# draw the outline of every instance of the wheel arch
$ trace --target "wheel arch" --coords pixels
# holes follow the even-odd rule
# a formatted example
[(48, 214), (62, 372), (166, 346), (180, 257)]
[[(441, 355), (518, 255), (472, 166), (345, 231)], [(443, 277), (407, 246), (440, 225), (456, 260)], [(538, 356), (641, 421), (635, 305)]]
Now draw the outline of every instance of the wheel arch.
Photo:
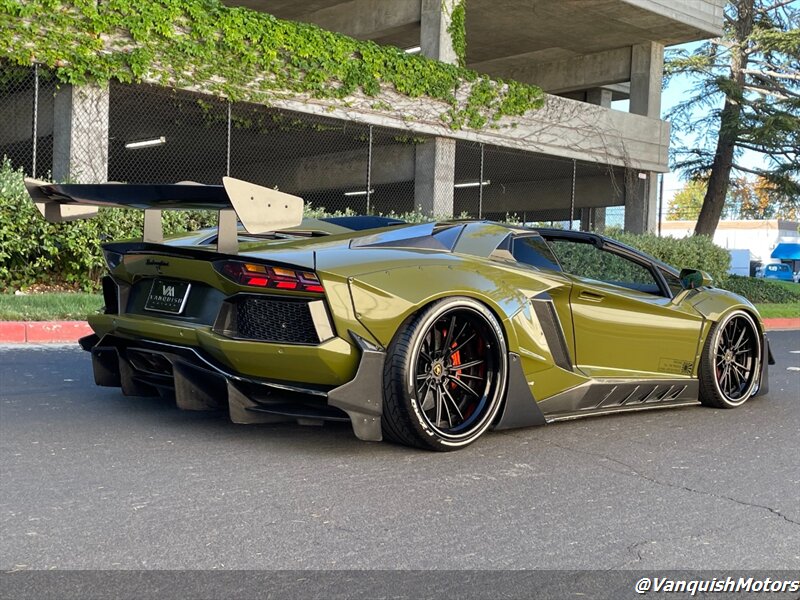
[[(486, 306), (500, 323), (507, 347), (511, 350), (518, 349), (518, 340), (511, 319), (528, 301), (530, 295), (550, 288), (549, 284), (517, 276), (504, 280), (501, 273), (484, 273), (473, 271), (458, 272), (448, 268), (438, 268), (434, 267), (407, 268), (370, 274), (348, 279), (355, 317), (386, 348), (403, 324), (430, 305), (442, 299), (457, 296), (471, 298)], [(408, 275), (414, 275), (417, 279), (410, 279)]]

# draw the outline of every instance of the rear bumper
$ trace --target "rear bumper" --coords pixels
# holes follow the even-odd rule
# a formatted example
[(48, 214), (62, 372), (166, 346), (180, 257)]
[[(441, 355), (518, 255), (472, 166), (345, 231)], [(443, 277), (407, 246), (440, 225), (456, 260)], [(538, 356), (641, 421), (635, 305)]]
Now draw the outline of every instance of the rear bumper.
[(209, 325), (155, 317), (151, 315), (121, 314), (98, 314), (89, 316), (89, 324), (100, 338), (112, 337), (129, 340), (151, 340), (160, 344), (192, 350), (227, 371), (256, 379), (303, 381), (315, 385), (333, 387), (341, 385), (352, 379), (357, 369), (360, 356), (357, 346), (349, 340), (336, 336), (316, 345), (307, 345), (235, 339), (216, 333)]
[(296, 421), (302, 424), (317, 424), (326, 421), (350, 421), (357, 438), (372, 441), (381, 441), (382, 383), (384, 355), (355, 335), (351, 336), (362, 352), (355, 378), (339, 386), (272, 381), (235, 372), (198, 348), (171, 343), (148, 341), (109, 334), (102, 337), (91, 335), (80, 340), (81, 346), (91, 353), (96, 385), (119, 387), (126, 396), (174, 395), (177, 407), (186, 410), (226, 410), (233, 422), (244, 424)]

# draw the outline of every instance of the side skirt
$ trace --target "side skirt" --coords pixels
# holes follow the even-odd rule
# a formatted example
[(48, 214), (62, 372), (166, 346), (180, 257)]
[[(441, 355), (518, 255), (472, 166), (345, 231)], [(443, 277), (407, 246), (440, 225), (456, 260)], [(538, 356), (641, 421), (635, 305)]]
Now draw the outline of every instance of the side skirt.
[(698, 403), (699, 383), (696, 379), (672, 380), (623, 380), (616, 379), (589, 382), (548, 398), (538, 403), (548, 422), (557, 420), (572, 419), (585, 416), (602, 415), (618, 412), (625, 412), (672, 406), (685, 406)]
[(700, 401), (685, 401), (670, 403), (642, 406), (621, 407), (607, 410), (598, 410), (584, 411), (576, 413), (563, 414), (547, 418), (547, 423), (580, 419), (590, 417), (604, 416), (608, 415), (659, 409), (678, 408), (692, 406), (700, 406)]

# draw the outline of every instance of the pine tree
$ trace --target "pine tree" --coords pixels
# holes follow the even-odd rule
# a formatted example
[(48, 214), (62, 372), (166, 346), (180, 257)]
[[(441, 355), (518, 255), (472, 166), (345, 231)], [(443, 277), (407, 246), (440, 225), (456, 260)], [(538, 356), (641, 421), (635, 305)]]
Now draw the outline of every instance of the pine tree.
[[(668, 116), (675, 131), (686, 143), (675, 150), (675, 167), (693, 178), (706, 177), (708, 185), (695, 229), (697, 235), (713, 235), (722, 215), (732, 178), (748, 173), (762, 178), (791, 203), (800, 203), (800, 31), (800, 3), (796, 0), (731, 0), (725, 8), (724, 36), (699, 45), (693, 52), (677, 51), (669, 54), (666, 66), (667, 78), (683, 73), (695, 81), (690, 97), (676, 106)], [(744, 165), (740, 157), (748, 150), (763, 157), (765, 167)], [(699, 112), (706, 116), (697, 119)]]

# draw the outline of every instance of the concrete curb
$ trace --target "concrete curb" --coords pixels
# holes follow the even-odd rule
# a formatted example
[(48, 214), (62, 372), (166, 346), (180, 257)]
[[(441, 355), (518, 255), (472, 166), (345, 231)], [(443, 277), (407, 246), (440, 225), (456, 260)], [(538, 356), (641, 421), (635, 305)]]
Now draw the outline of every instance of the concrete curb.
[[(0, 321), (0, 344), (30, 343), (37, 344), (77, 342), (79, 338), (89, 335), (93, 332), (85, 321)], [(800, 317), (796, 318), (772, 318), (764, 319), (765, 326), (768, 331), (781, 330), (800, 330)]]

